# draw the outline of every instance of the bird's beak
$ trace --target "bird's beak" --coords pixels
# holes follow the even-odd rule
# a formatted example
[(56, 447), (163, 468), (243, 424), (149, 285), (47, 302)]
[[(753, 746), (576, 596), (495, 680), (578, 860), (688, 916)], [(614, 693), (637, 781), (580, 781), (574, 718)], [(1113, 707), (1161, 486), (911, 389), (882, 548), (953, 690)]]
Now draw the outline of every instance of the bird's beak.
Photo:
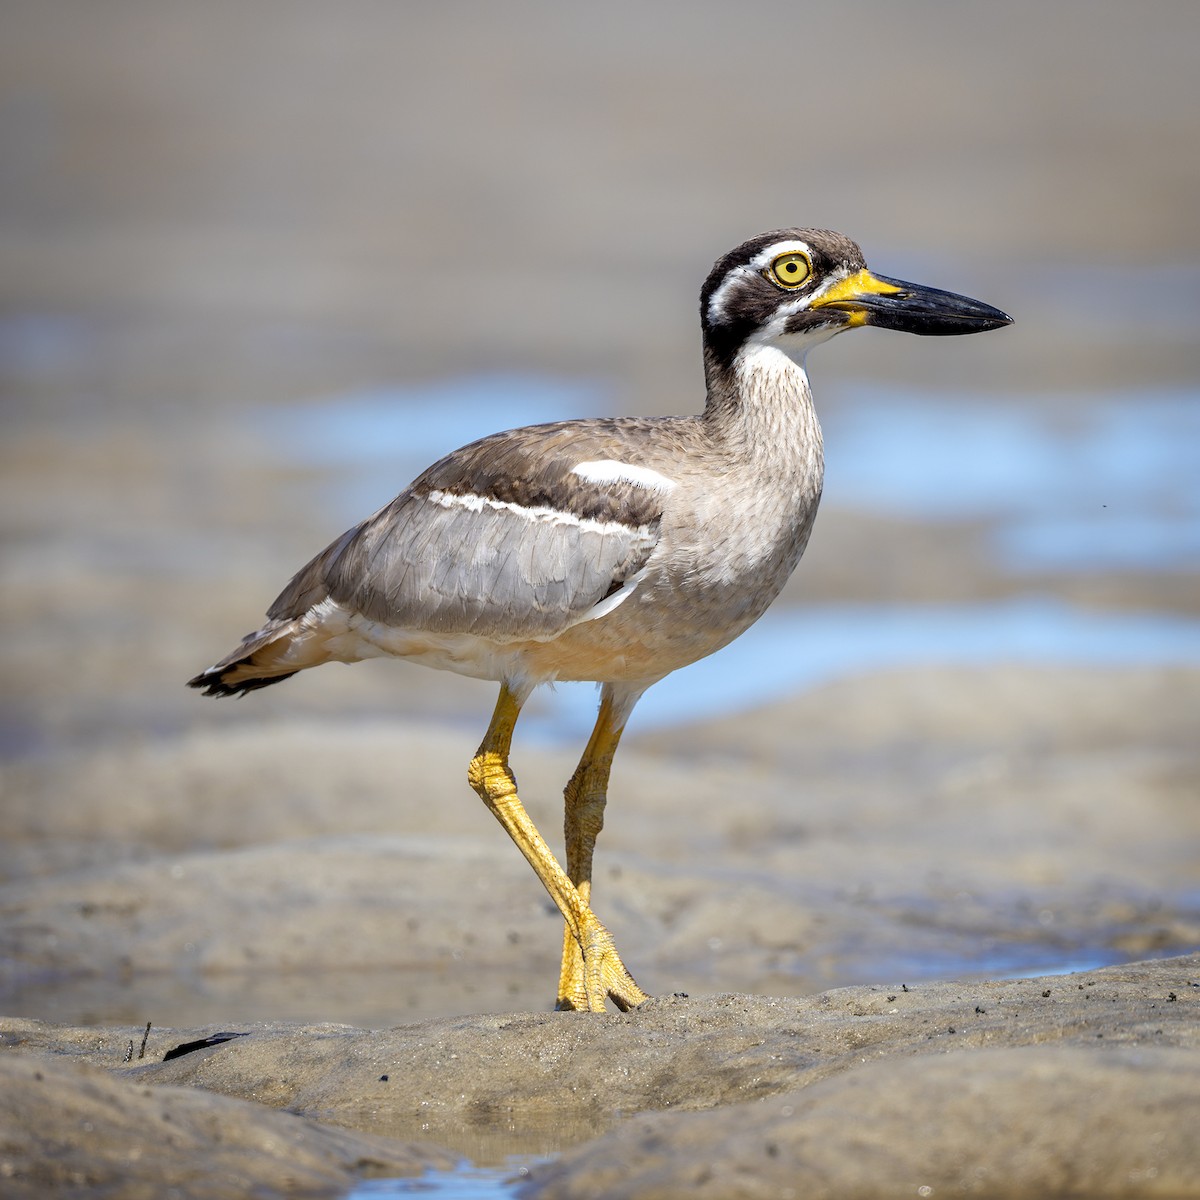
[(964, 296), (933, 288), (874, 275), (865, 268), (840, 281), (813, 299), (810, 308), (830, 307), (849, 313), (848, 325), (855, 326), (867, 324), (922, 335), (951, 335), (975, 333), (995, 329), (1012, 323), (1012, 318), (996, 308)]

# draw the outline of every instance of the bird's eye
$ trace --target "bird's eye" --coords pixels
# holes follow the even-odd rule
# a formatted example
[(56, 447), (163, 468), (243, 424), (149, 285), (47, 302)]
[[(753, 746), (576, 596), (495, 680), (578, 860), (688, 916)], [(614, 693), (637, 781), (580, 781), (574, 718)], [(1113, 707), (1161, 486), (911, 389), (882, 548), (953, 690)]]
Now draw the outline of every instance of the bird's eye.
[(787, 289), (799, 288), (810, 276), (812, 271), (811, 261), (801, 252), (790, 252), (778, 256), (771, 263), (764, 273), (769, 280)]

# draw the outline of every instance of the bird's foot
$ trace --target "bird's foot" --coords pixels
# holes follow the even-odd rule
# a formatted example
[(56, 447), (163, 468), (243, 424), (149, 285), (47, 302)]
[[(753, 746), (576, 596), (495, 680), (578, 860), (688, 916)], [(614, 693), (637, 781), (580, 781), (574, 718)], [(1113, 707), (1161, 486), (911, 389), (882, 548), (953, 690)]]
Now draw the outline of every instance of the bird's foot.
[(612, 936), (588, 908), (578, 936), (568, 927), (564, 940), (564, 950), (556, 1010), (602, 1012), (606, 1010), (606, 999), (611, 999), (618, 1009), (626, 1012), (650, 997), (637, 984), (617, 953)]

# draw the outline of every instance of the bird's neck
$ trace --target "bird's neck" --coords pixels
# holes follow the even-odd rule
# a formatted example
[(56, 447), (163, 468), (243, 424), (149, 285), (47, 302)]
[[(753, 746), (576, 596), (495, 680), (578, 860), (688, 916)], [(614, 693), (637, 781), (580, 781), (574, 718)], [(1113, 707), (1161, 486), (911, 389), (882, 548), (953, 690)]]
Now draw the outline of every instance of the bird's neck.
[(776, 476), (804, 477), (819, 493), (823, 471), (822, 437), (802, 356), (793, 356), (776, 345), (751, 343), (744, 344), (731, 360), (723, 361), (706, 349), (705, 362), (708, 396), (703, 421), (726, 452), (735, 458), (752, 461), (758, 470)]

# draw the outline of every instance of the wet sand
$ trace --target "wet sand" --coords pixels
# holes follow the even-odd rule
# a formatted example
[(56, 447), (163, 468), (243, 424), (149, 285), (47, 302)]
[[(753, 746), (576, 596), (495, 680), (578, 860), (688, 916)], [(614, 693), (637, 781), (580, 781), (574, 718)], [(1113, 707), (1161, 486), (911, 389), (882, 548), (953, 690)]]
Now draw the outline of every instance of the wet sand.
[[(1200, 931), (1200, 668), (1182, 652), (1144, 661), (988, 658), (876, 664), (679, 725), (635, 718), (618, 762), (597, 862), (596, 907), (654, 1002), (634, 1015), (547, 1014), (561, 940), (557, 914), (463, 780), (493, 700), (488, 685), (384, 662), (320, 671), (234, 705), (204, 701), (181, 684), (246, 632), (296, 565), (408, 480), (409, 462), (299, 455), (296, 417), (379, 393), (429, 407), (422, 390), (446, 380), (524, 376), (612, 412), (693, 411), (701, 400), (694, 297), (712, 258), (756, 230), (792, 221), (846, 229), (881, 271), (979, 295), (1018, 317), (996, 337), (929, 341), (869, 332), (820, 348), (809, 367), (829, 428), (853, 430), (859, 386), (1009, 411), (1033, 399), (1063, 443), (1111, 398), (1200, 392), (1196, 17), (1193, 5), (1023, 4), (951, 15), (934, 3), (811, 11), (780, 4), (588, 9), (256, 5), (184, 10), (124, 2), (31, 6), (10, 16), (1, 48), (0, 351), (4, 633), (0, 643), (0, 1050), (0, 1192), (82, 1194), (338, 1194), (357, 1176), (561, 1151), (527, 1186), (533, 1196), (876, 1195), (968, 1188), (978, 1195), (1196, 1195), (1197, 960)], [(1003, 515), (954, 507), (935, 517), (863, 504), (832, 473), (811, 547), (783, 605), (978, 606), (1034, 597), (1086, 617), (1200, 616), (1197, 562), (1182, 551), (1150, 566), (1053, 561), (1015, 571), (996, 551)], [(577, 750), (547, 693), (518, 734), (515, 765), (533, 816), (553, 836)], [(445, 449), (511, 421), (487, 410), (445, 414)], [(1156, 499), (1149, 517), (1178, 527), (1196, 515), (1178, 490)], [(163, 1063), (170, 1047), (222, 1030), (249, 1035)], [(146, 1060), (123, 1061), (150, 1021)], [(1119, 485), (1095, 500), (1126, 517)], [(1064, 474), (1096, 468), (1068, 454)]]

